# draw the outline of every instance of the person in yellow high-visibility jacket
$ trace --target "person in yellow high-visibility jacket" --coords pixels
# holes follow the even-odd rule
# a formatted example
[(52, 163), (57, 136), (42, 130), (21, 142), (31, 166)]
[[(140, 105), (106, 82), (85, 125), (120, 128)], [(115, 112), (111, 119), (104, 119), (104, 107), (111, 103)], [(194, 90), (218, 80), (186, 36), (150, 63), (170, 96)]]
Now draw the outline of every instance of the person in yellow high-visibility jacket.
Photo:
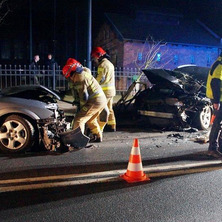
[(98, 117), (102, 111), (105, 107), (107, 102), (106, 97), (101, 87), (98, 83), (96, 79), (92, 75), (90, 69), (84, 67), (76, 60), (72, 58), (68, 58), (67, 62), (62, 71), (64, 76), (70, 81), (72, 85), (72, 89), (75, 93), (76, 97), (75, 99), (80, 103), (80, 109), (75, 116), (73, 125), (73, 129), (79, 127), (84, 135), (85, 128), (85, 124), (87, 124), (93, 136), (89, 142), (102, 142), (103, 134), (100, 128), (98, 121)]
[(206, 96), (211, 99), (215, 113), (215, 118), (210, 132), (209, 139), (208, 155), (210, 155), (216, 157), (222, 155), (222, 145), (221, 143), (219, 148), (219, 136), (221, 131), (222, 111), (222, 83), (221, 85), (222, 79), (222, 52), (219, 57), (217, 59), (212, 65), (208, 75), (206, 90)]
[[(116, 131), (116, 120), (113, 108), (113, 99), (116, 94), (115, 81), (115, 76), (114, 67), (112, 63), (108, 60), (109, 57), (107, 53), (101, 47), (97, 47), (93, 49), (91, 53), (91, 57), (97, 67), (97, 73), (96, 80), (98, 81), (102, 88), (106, 96), (107, 100), (107, 108), (103, 110), (102, 114), (101, 112), (99, 123), (102, 131), (103, 131), (105, 126), (106, 126), (107, 131)], [(106, 120), (105, 118), (108, 113), (108, 119)]]

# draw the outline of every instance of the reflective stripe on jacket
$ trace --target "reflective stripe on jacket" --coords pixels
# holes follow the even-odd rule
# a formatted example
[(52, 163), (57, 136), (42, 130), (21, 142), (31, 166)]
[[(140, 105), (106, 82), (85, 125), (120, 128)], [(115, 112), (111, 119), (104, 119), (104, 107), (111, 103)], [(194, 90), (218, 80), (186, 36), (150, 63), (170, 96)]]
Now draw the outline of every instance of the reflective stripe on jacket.
[(88, 100), (93, 100), (97, 98), (97, 97), (104, 96), (104, 93), (101, 87), (98, 83), (96, 79), (92, 76), (90, 69), (84, 67), (82, 72), (81, 74), (77, 73), (74, 74), (70, 79), (72, 82), (72, 86), (78, 93), (79, 98), (81, 106), (85, 104)]
[[(209, 72), (207, 81), (206, 90), (206, 96), (211, 99), (214, 99), (214, 96), (212, 95), (216, 94), (212, 92), (217, 90), (218, 89), (212, 89), (212, 85), (211, 83), (212, 79), (217, 79), (221, 81), (222, 81), (222, 57), (219, 56), (217, 60), (215, 61), (211, 67), (210, 71)], [(218, 88), (219, 94), (220, 92), (220, 101), (222, 101), (222, 90), (221, 86), (219, 90)]]
[(107, 98), (110, 97), (112, 97), (116, 95), (115, 82), (115, 76), (114, 67), (112, 63), (106, 58), (105, 58), (99, 63), (98, 67), (96, 80), (98, 81), (102, 88)]

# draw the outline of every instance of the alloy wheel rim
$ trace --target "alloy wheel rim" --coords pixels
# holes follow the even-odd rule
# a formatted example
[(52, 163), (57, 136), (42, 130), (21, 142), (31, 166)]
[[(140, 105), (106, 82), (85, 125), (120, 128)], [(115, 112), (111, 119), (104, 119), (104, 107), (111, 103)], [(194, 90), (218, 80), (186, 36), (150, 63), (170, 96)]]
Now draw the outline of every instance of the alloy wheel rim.
[(13, 150), (21, 148), (25, 143), (27, 138), (27, 131), (23, 124), (21, 122), (14, 120), (8, 120), (10, 121), (6, 121), (2, 126), (0, 130), (0, 141), (4, 147), (5, 146), (8, 150), (9, 149)]

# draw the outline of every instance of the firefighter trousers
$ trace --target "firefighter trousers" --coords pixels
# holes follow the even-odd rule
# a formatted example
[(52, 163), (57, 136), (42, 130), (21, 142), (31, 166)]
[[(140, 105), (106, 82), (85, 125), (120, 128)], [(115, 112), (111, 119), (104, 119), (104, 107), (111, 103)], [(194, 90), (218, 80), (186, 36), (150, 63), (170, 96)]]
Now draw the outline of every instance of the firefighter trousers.
[(222, 103), (220, 103), (220, 108), (217, 112), (216, 110), (216, 117), (214, 121), (210, 132), (209, 139), (209, 145), (208, 150), (210, 151), (214, 151), (218, 150), (221, 154), (222, 152), (222, 145), (220, 136), (222, 127)]
[(110, 129), (116, 130), (116, 122), (115, 115), (113, 109), (113, 97), (109, 97), (111, 98), (107, 98), (108, 118), (107, 117), (106, 121), (100, 119), (105, 119), (100, 117), (104, 114), (105, 116), (104, 112), (106, 112), (104, 109), (102, 113), (101, 114), (99, 119), (98, 117), (98, 121), (100, 126), (100, 128), (103, 133), (104, 128), (106, 124), (110, 126), (112, 128)]
[(99, 125), (98, 121), (98, 117), (106, 105), (106, 97), (100, 96), (102, 97), (97, 97), (91, 100), (88, 100), (87, 103), (82, 106), (80, 110), (76, 115), (74, 120), (73, 129), (80, 127), (83, 134), (84, 134), (85, 130), (85, 124), (87, 124), (89, 128), (92, 133), (93, 134), (98, 135), (96, 136), (102, 139), (102, 132)]

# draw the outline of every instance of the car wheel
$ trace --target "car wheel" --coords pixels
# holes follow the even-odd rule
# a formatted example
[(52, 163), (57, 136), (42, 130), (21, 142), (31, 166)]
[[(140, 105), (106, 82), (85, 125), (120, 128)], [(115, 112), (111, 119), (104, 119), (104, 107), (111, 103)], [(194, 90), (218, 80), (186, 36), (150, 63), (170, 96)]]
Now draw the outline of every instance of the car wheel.
[(195, 120), (195, 127), (196, 127), (201, 130), (205, 130), (209, 128), (211, 119), (212, 113), (211, 107), (208, 105), (207, 105), (202, 109), (203, 110), (199, 112)]
[(21, 152), (26, 150), (32, 146), (34, 139), (34, 128), (30, 122), (28, 120), (17, 115), (13, 115), (9, 116), (1, 122), (0, 127), (0, 148), (3, 152), (8, 153), (12, 153)]

